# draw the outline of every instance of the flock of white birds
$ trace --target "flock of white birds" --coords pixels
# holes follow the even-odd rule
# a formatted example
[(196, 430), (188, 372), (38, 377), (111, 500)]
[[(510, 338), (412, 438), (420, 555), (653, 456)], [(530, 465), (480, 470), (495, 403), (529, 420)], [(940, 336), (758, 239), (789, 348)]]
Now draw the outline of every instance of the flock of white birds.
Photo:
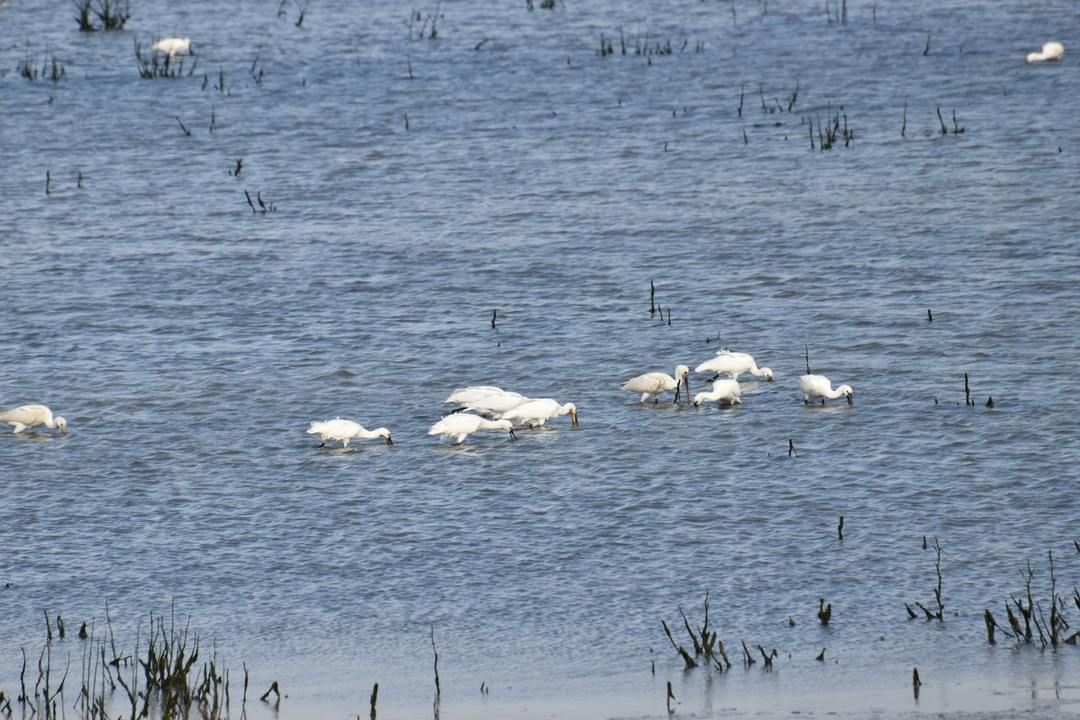
[[(543, 426), (545, 421), (568, 414), (574, 427), (578, 426), (577, 408), (573, 403), (561, 404), (550, 398), (533, 399), (493, 386), (473, 386), (455, 390), (445, 402), (459, 407), (429, 428), (428, 435), (451, 438), (459, 445), (470, 435), (481, 430), (505, 430), (514, 439), (514, 423), (534, 428)], [(738, 377), (745, 373), (773, 382), (774, 375), (771, 369), (758, 367), (751, 355), (721, 350), (716, 356), (696, 367), (695, 374), (713, 374), (712, 390), (694, 395), (692, 402), (696, 406), (709, 402), (732, 405), (742, 403)], [(622, 385), (622, 390), (640, 394), (641, 402), (657, 401), (664, 392), (675, 392), (675, 403), (679, 400), (680, 386), (684, 387), (689, 400), (689, 367), (678, 365), (673, 376), (660, 372), (649, 372), (630, 379)], [(387, 428), (368, 430), (352, 420), (336, 419), (311, 423), (307, 433), (319, 436), (323, 442), (341, 442), (344, 449), (353, 440), (382, 439), (388, 445), (394, 444)], [(28, 404), (0, 412), (0, 424), (7, 424), (17, 433), (42, 427), (67, 432), (67, 421), (44, 405)], [(853, 389), (847, 384), (834, 388), (827, 377), (808, 373), (798, 379), (805, 402), (845, 397), (849, 403), (853, 403)], [(165, 37), (151, 45), (153, 51), (173, 57), (192, 53), (190, 38)], [(1026, 63), (1059, 62), (1064, 56), (1064, 47), (1060, 42), (1052, 41), (1044, 44), (1040, 52), (1028, 53)]]
[[(449, 438), (459, 445), (469, 436), (481, 430), (506, 431), (514, 440), (516, 427), (540, 428), (549, 420), (568, 415), (574, 428), (579, 426), (578, 413), (575, 403), (561, 403), (551, 398), (532, 398), (493, 386), (472, 386), (455, 390), (444, 402), (457, 408), (430, 427), (428, 435)], [(772, 370), (766, 367), (759, 368), (751, 355), (724, 350), (695, 368), (694, 373), (713, 375), (711, 391), (697, 393), (692, 400), (694, 407), (710, 402), (729, 405), (742, 404), (739, 376), (746, 373), (771, 381), (775, 378)], [(681, 387), (686, 387), (686, 400), (690, 400), (689, 381), (690, 369), (684, 365), (678, 365), (673, 377), (662, 372), (650, 372), (631, 378), (621, 386), (622, 390), (640, 395), (640, 402), (657, 401), (663, 393), (675, 391), (674, 401), (678, 403)], [(351, 441), (381, 439), (388, 445), (394, 444), (390, 432), (385, 426), (370, 431), (354, 421), (338, 417), (331, 420), (311, 422), (306, 434), (320, 436), (323, 447), (329, 442), (340, 442), (345, 449)], [(0, 413), (0, 423), (7, 424), (17, 433), (42, 427), (67, 432), (67, 421), (44, 405), (30, 403)], [(850, 385), (842, 385), (834, 389), (828, 377), (809, 373), (798, 378), (805, 402), (845, 397), (850, 405), (853, 401), (853, 391)]]

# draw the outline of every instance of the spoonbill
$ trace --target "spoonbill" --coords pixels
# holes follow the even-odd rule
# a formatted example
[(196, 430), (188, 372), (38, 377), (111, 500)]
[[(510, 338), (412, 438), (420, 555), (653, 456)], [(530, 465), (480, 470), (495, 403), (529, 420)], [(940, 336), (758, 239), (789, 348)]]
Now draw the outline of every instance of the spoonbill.
[(516, 439), (511, 421), (505, 419), (495, 420), (490, 420), (468, 413), (456, 413), (444, 417), (429, 429), (428, 435), (440, 435), (444, 437), (451, 437), (455, 439), (455, 444), (461, 444), (467, 436), (480, 430), (507, 430), (512, 439)]
[(751, 355), (745, 353), (733, 352), (726, 350), (719, 350), (715, 357), (704, 362), (695, 369), (695, 373), (712, 373), (716, 375), (726, 375), (736, 381), (739, 375), (747, 372), (757, 377), (763, 377), (768, 381), (772, 381), (774, 377), (772, 370), (766, 367), (758, 368), (754, 359)]
[(853, 390), (851, 386), (845, 384), (833, 389), (830, 380), (822, 375), (810, 374), (799, 377), (800, 388), (804, 395), (804, 403), (809, 403), (812, 398), (821, 398), (822, 405), (828, 399), (835, 399), (845, 395), (849, 405), (853, 403)]
[(331, 420), (319, 422), (311, 422), (306, 434), (318, 434), (323, 441), (320, 447), (324, 446), (329, 441), (342, 441), (342, 447), (347, 448), (350, 440), (357, 439), (370, 439), (383, 438), (387, 445), (394, 445), (389, 430), (382, 427), (370, 431), (353, 421), (339, 418)]
[(5, 423), (13, 427), (13, 433), (19, 433), (27, 429), (32, 429), (38, 426), (43, 426), (50, 429), (59, 429), (61, 433), (66, 433), (68, 425), (66, 420), (61, 416), (53, 416), (52, 412), (47, 406), (39, 404), (28, 404), (0, 412), (0, 423)]
[(502, 395), (508, 393), (497, 386), (470, 386), (457, 389), (444, 401), (444, 404), (454, 404), (465, 406), (484, 397), (491, 395)]
[(502, 415), (502, 420), (513, 421), (528, 425), (533, 428), (541, 426), (549, 419), (564, 415), (569, 414), (574, 428), (579, 425), (576, 406), (572, 403), (561, 405), (554, 399), (544, 398), (528, 401), (510, 410)]
[(174, 57), (178, 55), (188, 55), (191, 51), (190, 47), (191, 43), (190, 38), (167, 37), (159, 40), (152, 44), (151, 49), (153, 52), (166, 54), (170, 57)]
[(741, 389), (738, 382), (732, 379), (725, 378), (713, 381), (713, 389), (709, 392), (704, 392), (696, 394), (693, 399), (693, 404), (698, 407), (704, 402), (709, 402), (716, 401), (720, 403), (733, 404), (741, 404)]
[(500, 394), (490, 394), (476, 399), (465, 406), (464, 411), (478, 413), (484, 415), (500, 416), (504, 413), (530, 400), (531, 399), (516, 392), (507, 392)]
[(684, 365), (678, 365), (675, 369), (674, 377), (661, 372), (649, 372), (630, 379), (621, 386), (622, 391), (641, 393), (641, 402), (646, 402), (651, 396), (656, 403), (663, 392), (674, 390), (676, 402), (678, 398), (680, 382), (685, 384), (687, 397), (689, 399), (689, 386), (688, 382), (689, 368)]
[(1056, 62), (1061, 60), (1065, 52), (1064, 47), (1060, 42), (1051, 41), (1044, 44), (1041, 51), (1029, 53), (1026, 57), (1026, 63), (1052, 62)]

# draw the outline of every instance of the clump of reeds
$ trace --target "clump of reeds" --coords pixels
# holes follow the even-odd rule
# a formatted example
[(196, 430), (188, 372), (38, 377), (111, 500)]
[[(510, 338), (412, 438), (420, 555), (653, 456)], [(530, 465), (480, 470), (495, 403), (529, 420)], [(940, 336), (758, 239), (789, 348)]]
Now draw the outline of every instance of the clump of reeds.
[[(854, 129), (849, 128), (847, 115), (842, 106), (835, 112), (830, 107), (827, 111), (825, 122), (822, 122), (820, 115), (816, 116), (816, 128), (817, 148), (821, 151), (832, 149), (841, 140), (845, 147), (849, 147), (855, 136)], [(811, 149), (815, 149), (815, 124), (814, 119), (809, 119), (808, 123)]]
[[(683, 36), (680, 43), (673, 44), (671, 38), (650, 37), (648, 30), (642, 35), (627, 37), (620, 28), (619, 35), (619, 54), (646, 57), (651, 61), (652, 56), (669, 56), (675, 54), (677, 47), (680, 54), (686, 52), (690, 46), (689, 37)], [(612, 39), (601, 32), (599, 56), (604, 57), (615, 54), (615, 50)], [(693, 52), (700, 53), (704, 51), (705, 41), (694, 41)]]
[[(707, 591), (704, 601), (704, 618), (702, 624), (694, 628), (680, 606), (679, 611), (685, 629), (689, 635), (694, 652), (693, 657), (685, 647), (676, 642), (666, 621), (661, 620), (661, 624), (667, 637), (683, 661), (686, 670), (690, 670), (699, 666), (699, 660), (721, 672), (729, 671), (732, 665), (723, 641), (718, 637), (718, 633), (709, 626), (709, 595)], [(770, 654), (758, 646), (765, 660), (767, 669), (771, 669), (772, 659), (778, 655), (775, 650)], [(744, 659), (747, 666), (757, 662), (743, 641)]]
[[(143, 640), (141, 623), (131, 650), (126, 652), (118, 646), (109, 609), (106, 603), (104, 635), (98, 633), (94, 623), (81, 628), (77, 639), (82, 657), (79, 694), (72, 706), (84, 720), (106, 720), (119, 717), (200, 718), (204, 720), (220, 720), (230, 715), (229, 671), (223, 667), (215, 651), (200, 663), (200, 640), (187, 624), (177, 625), (174, 610), (168, 618), (151, 616), (148, 636)], [(36, 715), (47, 720), (63, 717), (64, 690), (70, 667), (70, 650), (62, 675), (52, 664), (54, 656), (64, 646), (66, 635), (63, 622), (58, 614), (55, 621), (59, 640), (54, 639), (50, 617), (45, 611), (47, 637), (37, 660), (37, 679), (30, 690), (27, 683), (27, 653), (23, 647), (18, 701), (24, 717)], [(11, 717), (11, 705), (0, 693), (0, 712)], [(244, 700), (246, 705), (247, 669), (245, 665)]]
[(415, 9), (410, 11), (408, 23), (408, 36), (409, 40), (415, 40), (428, 39), (433, 40), (437, 39), (438, 35), (437, 23), (443, 17), (441, 13), (441, 1), (436, 3), (435, 9), (425, 15)]
[(57, 59), (54, 55), (47, 53), (43, 56), (42, 63), (39, 69), (28, 48), (24, 57), (17, 65), (17, 73), (28, 80), (47, 79), (53, 82), (58, 82), (66, 77), (66, 70), (62, 62)]
[[(1056, 649), (1062, 644), (1077, 645), (1080, 641), (1080, 630), (1067, 635), (1070, 625), (1066, 617), (1067, 597), (1057, 593), (1057, 575), (1052, 551), (1048, 551), (1048, 564), (1050, 584), (1049, 619), (1046, 614), (1041, 603), (1033, 597), (1032, 584), (1035, 573), (1029, 561), (1022, 573), (1024, 580), (1024, 592), (1022, 597), (1012, 596), (1005, 604), (1006, 615), (1012, 632), (997, 624), (990, 610), (986, 609), (984, 613), (988, 642), (995, 645), (994, 630), (999, 630), (1019, 643), (1032, 644), (1037, 640), (1042, 648), (1049, 646)], [(1080, 592), (1074, 588), (1073, 596), (1069, 598), (1080, 610)], [(1014, 606), (1019, 613), (1020, 618), (1011, 610)]]
[[(110, 31), (122, 30), (131, 15), (129, 0), (97, 0), (96, 4), (91, 0), (74, 0), (75, 6), (78, 13), (76, 20), (81, 32)], [(96, 25), (93, 20), (94, 16), (98, 20)]]

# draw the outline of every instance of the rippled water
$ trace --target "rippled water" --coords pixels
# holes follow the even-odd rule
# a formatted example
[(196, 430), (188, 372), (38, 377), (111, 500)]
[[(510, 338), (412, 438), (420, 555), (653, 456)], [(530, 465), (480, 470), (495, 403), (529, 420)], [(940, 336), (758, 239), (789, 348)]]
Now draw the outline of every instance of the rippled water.
[[(135, 0), (127, 32), (79, 34), (67, 1), (0, 3), (0, 304), (7, 308), (0, 354), (0, 406), (44, 401), (71, 421), (67, 437), (0, 435), (0, 608), (0, 690), (16, 688), (20, 647), (40, 647), (43, 611), (102, 623), (106, 599), (125, 638), (171, 604), (237, 668), (246, 661), (255, 685), (282, 682), (285, 717), (365, 712), (371, 683), (380, 682), (380, 718), (430, 715), (432, 626), (439, 644), (444, 716), (664, 714), (665, 681), (673, 680), (682, 713), (844, 708), (918, 710), (1027, 708), (1079, 699), (1077, 653), (986, 646), (981, 613), (1023, 590), (1019, 570), (1030, 559), (1046, 607), (1046, 551), (1055, 551), (1061, 591), (1080, 582), (1075, 536), (1080, 326), (1076, 62), (1026, 67), (1022, 57), (1051, 37), (1079, 48), (1074, 3), (851, 2), (845, 26), (820, 2), (560, 2), (552, 12), (515, 3), (430, 3), (410, 31), (407, 6), (314, 0), (297, 28), (298, 6), (264, 2), (174, 4)], [(577, 403), (582, 423), (446, 446), (425, 435), (451, 389), (479, 382)], [(744, 384), (744, 405), (732, 410), (640, 405), (617, 387), (629, 375), (704, 361), (721, 345), (753, 353), (778, 381)], [(683, 608), (698, 622), (707, 589), (716, 626), (733, 654), (741, 640), (781, 650), (776, 672), (684, 673), (659, 626)], [(132, 48), (166, 34), (193, 38), (197, 70), (177, 80), (140, 80)], [(306, 423), (339, 415), (391, 428), (396, 444), (318, 450)], [(855, 406), (804, 407), (796, 385), (807, 345), (813, 369), (856, 388)], [(922, 536), (941, 540), (946, 623), (908, 622), (904, 602), (933, 602), (934, 559)], [(856, 137), (850, 146), (811, 150), (809, 130), (841, 109)], [(28, 82), (15, 67), (56, 56), (67, 78)], [(649, 316), (649, 281), (672, 316), (670, 324)], [(833, 602), (832, 627), (817, 625), (817, 598)], [(916, 703), (907, 684), (916, 664), (927, 684)], [(645, 36), (673, 54), (634, 55)], [(438, 8), (436, 40), (415, 33)], [(963, 372), (969, 373), (977, 406), (963, 407)], [(253, 215), (243, 190), (277, 208)], [(615, 44), (613, 56), (598, 55), (601, 35)]]

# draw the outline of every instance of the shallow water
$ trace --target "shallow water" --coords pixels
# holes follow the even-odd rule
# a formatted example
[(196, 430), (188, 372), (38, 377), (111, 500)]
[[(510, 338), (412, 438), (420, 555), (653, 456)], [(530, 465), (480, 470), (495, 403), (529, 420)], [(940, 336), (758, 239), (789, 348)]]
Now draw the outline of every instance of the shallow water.
[[(68, 436), (0, 436), (0, 582), (0, 690), (16, 686), (20, 647), (40, 647), (43, 608), (74, 623), (103, 618), (106, 599), (121, 633), (133, 640), (139, 620), (174, 606), (235, 668), (246, 661), (256, 686), (277, 678), (290, 694), (281, 711), (336, 717), (365, 710), (372, 682), (380, 682), (380, 718), (430, 713), (432, 626), (439, 646), (445, 717), (505, 713), (521, 704), (557, 716), (662, 714), (668, 678), (687, 713), (774, 709), (824, 694), (823, 709), (996, 710), (1077, 704), (1077, 653), (986, 646), (981, 613), (1024, 589), (1019, 570), (1031, 560), (1038, 596), (1049, 602), (1046, 551), (1054, 551), (1062, 593), (1080, 581), (1075, 539), (1078, 414), (1071, 390), (1080, 356), (1076, 63), (1026, 67), (1023, 55), (1051, 37), (1076, 47), (1076, 8), (1069, 2), (850, 4), (847, 25), (827, 21), (822, 3), (781, 2), (731, 3), (560, 3), (553, 12), (514, 3), (442, 3), (436, 40), (411, 38), (405, 6), (313, 2), (296, 28), (297, 7), (255, 2), (181, 6), (138, 0), (125, 33), (78, 34), (68, 2), (0, 3), (0, 304), (8, 308), (0, 351), (0, 406), (44, 401), (72, 423)], [(577, 403), (582, 423), (446, 446), (424, 435), (452, 388), (477, 382)], [(747, 384), (737, 409), (642, 406), (617, 386), (631, 374), (705, 361), (721, 345), (753, 353), (778, 381)], [(684, 674), (659, 625), (683, 608), (699, 623), (704, 592), (711, 591), (713, 621), (735, 659), (740, 640), (780, 650), (776, 673)], [(179, 79), (140, 80), (132, 47), (172, 33), (194, 38), (197, 71)], [(309, 421), (339, 415), (392, 430), (396, 445), (322, 449), (303, 433)], [(807, 345), (813, 369), (856, 388), (855, 406), (804, 407), (796, 385)], [(908, 622), (903, 603), (933, 603), (934, 559), (922, 536), (941, 539), (946, 623)], [(856, 138), (850, 146), (810, 150), (809, 130), (842, 107)], [(26, 81), (16, 65), (59, 57), (66, 79)], [(672, 41), (672, 55), (620, 54), (619, 28), (628, 40)], [(649, 280), (672, 320), (649, 317)], [(276, 212), (252, 214), (243, 190), (274, 204)], [(817, 598), (833, 602), (831, 628), (816, 623)], [(907, 683), (916, 664), (927, 684), (916, 704)], [(938, 106), (951, 131), (953, 109), (964, 134), (939, 135)], [(969, 373), (976, 406), (964, 408), (963, 373)], [(615, 55), (599, 56), (600, 36), (614, 39)]]

